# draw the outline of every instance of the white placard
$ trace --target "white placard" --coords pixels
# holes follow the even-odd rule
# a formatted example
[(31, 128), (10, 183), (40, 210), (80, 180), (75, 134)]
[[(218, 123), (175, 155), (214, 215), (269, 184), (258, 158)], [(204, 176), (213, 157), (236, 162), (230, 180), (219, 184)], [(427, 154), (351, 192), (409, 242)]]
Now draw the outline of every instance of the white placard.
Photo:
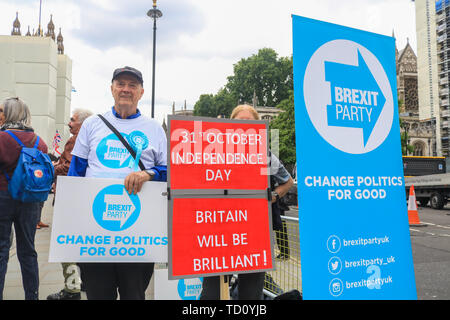
[(178, 280), (168, 280), (168, 269), (154, 269), (154, 300), (199, 300), (200, 295), (202, 290), (202, 278), (176, 279)]
[(124, 188), (123, 179), (108, 179), (77, 177), (58, 177), (49, 256), (49, 262), (167, 262), (167, 196), (163, 195), (167, 190), (167, 182), (145, 182), (138, 195), (129, 195)]

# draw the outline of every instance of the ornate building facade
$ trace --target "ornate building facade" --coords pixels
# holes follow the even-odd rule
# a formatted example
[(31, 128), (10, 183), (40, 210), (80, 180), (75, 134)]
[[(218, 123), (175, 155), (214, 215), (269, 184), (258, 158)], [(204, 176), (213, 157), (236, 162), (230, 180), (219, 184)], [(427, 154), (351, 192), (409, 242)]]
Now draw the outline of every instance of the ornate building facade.
[(69, 137), (70, 133), (67, 124), (70, 115), (72, 84), (72, 60), (64, 52), (63, 37), (59, 28), (59, 34), (55, 37), (55, 26), (51, 17), (45, 34), (40, 25), (31, 32), (29, 25), (26, 34), (22, 35), (21, 26), (17, 12), (10, 35), (0, 35), (0, 93), (0, 101), (8, 97), (17, 96), (23, 99), (29, 106), (32, 118), (32, 125), (35, 130), (45, 141), (51, 150), (53, 138), (57, 129), (62, 137), (62, 146)]
[(414, 151), (407, 155), (420, 156), (436, 156), (436, 139), (435, 135), (436, 123), (434, 118), (425, 119), (419, 120), (418, 78), (417, 67), (417, 57), (410, 45), (408, 41), (404, 49), (400, 51), (396, 50), (397, 82), (398, 88), (399, 110), (401, 122), (401, 131), (407, 133), (408, 139), (408, 144), (414, 147)]
[(418, 104), (418, 93), (417, 62), (417, 58), (408, 41), (404, 49), (399, 52), (396, 49), (397, 67), (398, 98), (403, 103), (400, 110), (401, 113), (406, 111), (415, 115), (418, 115), (419, 111)]

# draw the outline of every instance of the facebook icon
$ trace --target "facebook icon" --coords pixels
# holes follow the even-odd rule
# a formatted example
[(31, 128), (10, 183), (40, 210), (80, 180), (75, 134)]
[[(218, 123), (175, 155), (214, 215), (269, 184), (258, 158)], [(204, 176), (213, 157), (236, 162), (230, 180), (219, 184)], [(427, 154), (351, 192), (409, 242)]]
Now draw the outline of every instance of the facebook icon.
[(334, 235), (332, 235), (328, 238), (327, 243), (327, 245), (328, 251), (332, 253), (336, 253), (340, 250), (341, 246), (340, 238)]

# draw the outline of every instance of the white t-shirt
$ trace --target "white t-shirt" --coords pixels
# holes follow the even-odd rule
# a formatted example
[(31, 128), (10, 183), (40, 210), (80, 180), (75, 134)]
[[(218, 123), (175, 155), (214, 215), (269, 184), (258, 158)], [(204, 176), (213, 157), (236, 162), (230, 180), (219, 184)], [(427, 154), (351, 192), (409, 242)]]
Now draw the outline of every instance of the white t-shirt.
[[(93, 115), (84, 121), (79, 131), (72, 155), (89, 160), (85, 177), (92, 177), (123, 178), (133, 171), (132, 166), (130, 169), (130, 161), (134, 164), (134, 159), (123, 144), (97, 115)], [(158, 122), (143, 115), (133, 119), (119, 119), (110, 111), (102, 114), (122, 135), (134, 149), (140, 143), (142, 147), (142, 153), (140, 158), (146, 169), (149, 169), (155, 166), (167, 165), (167, 142), (166, 133)]]

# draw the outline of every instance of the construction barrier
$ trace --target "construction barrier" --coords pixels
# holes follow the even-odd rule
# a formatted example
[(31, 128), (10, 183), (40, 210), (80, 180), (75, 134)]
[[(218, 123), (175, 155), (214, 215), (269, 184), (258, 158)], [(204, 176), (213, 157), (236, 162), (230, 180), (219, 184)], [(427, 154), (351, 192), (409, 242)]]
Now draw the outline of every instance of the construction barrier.
[(295, 289), (302, 293), (301, 278), (300, 251), (299, 230), (299, 219), (294, 217), (282, 216), (283, 227), (283, 231), (275, 231), (274, 240), (275, 270), (267, 272), (265, 278), (264, 294), (269, 298), (273, 298), (281, 294)]

